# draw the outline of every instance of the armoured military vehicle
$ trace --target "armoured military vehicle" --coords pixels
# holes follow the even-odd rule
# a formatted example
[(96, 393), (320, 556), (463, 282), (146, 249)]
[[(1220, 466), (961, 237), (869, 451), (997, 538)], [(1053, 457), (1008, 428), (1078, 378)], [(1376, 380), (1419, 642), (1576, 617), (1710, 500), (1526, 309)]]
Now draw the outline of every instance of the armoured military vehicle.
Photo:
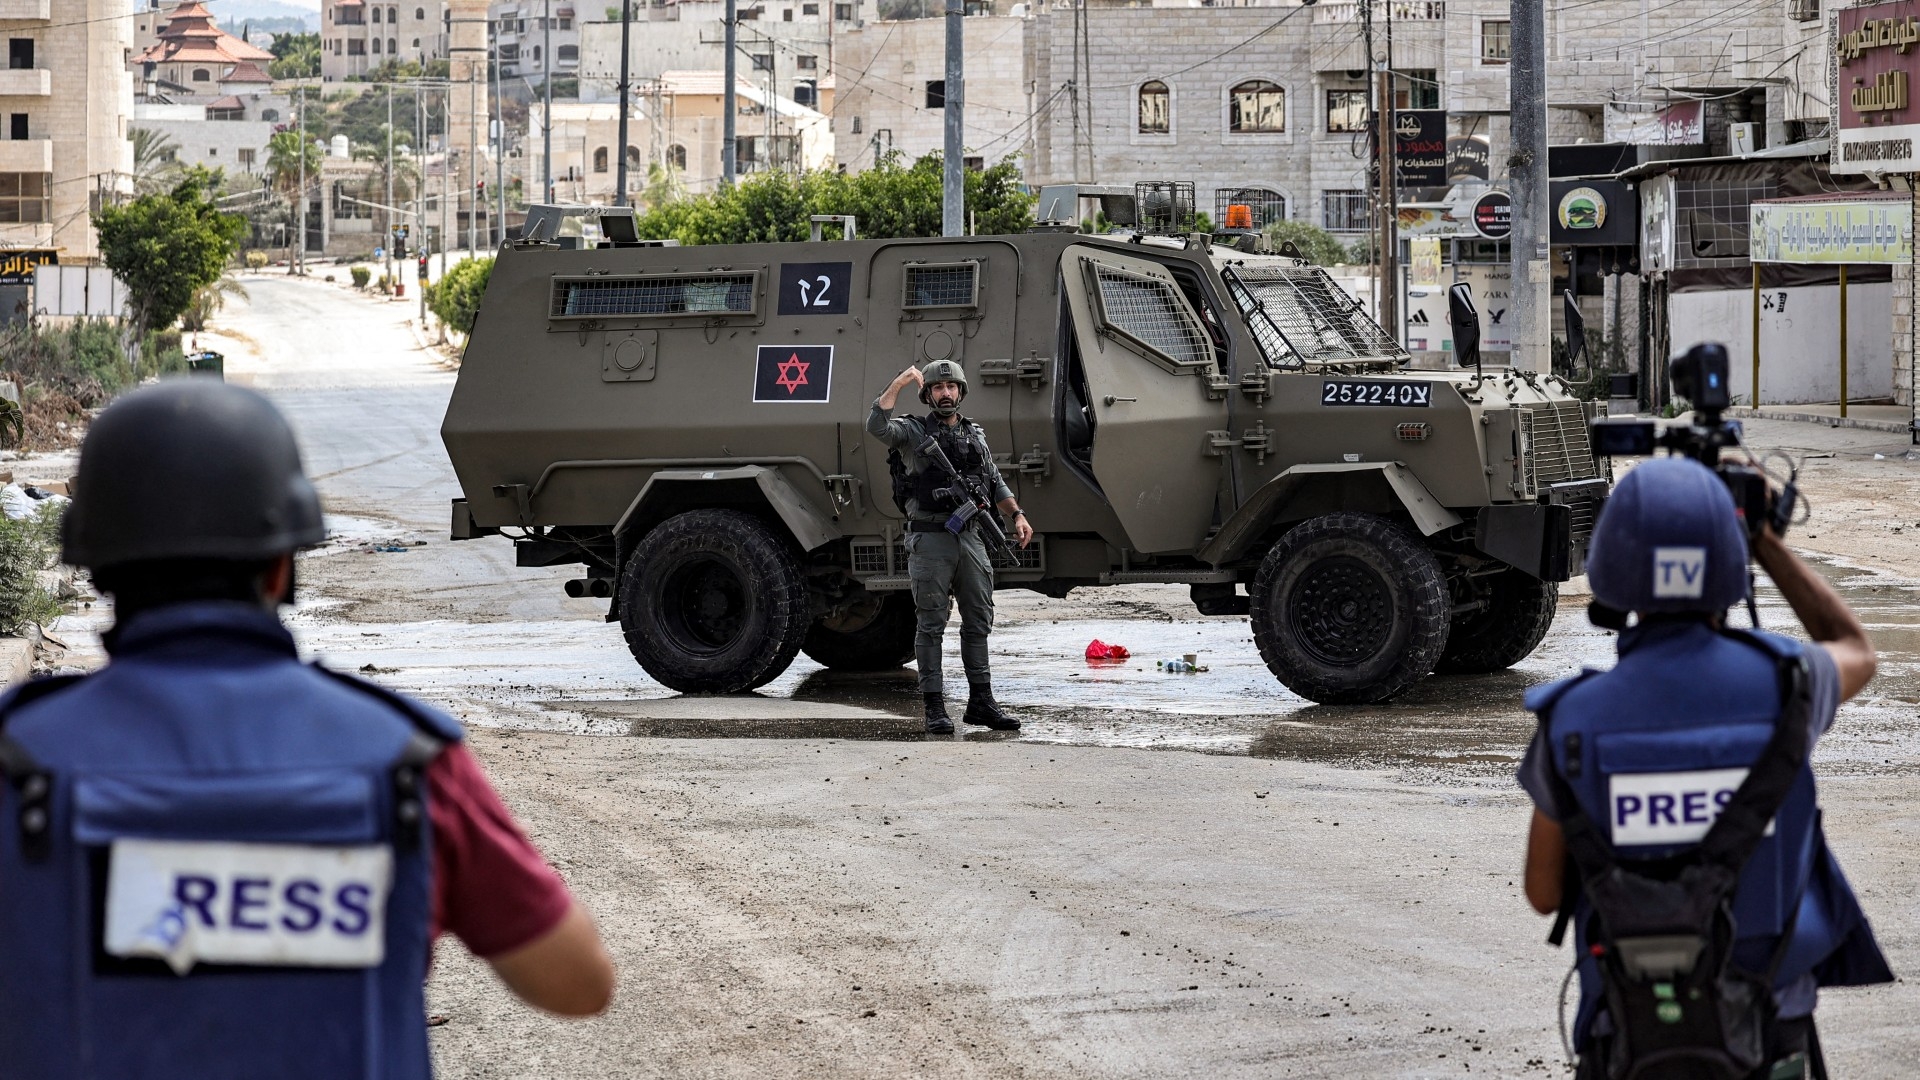
[(1557, 379), (1509, 369), (1422, 371), (1320, 268), (1191, 236), (1092, 236), (1063, 230), (949, 239), (887, 239), (686, 247), (636, 242), (630, 220), (599, 210), (599, 228), (562, 208), (536, 208), (526, 237), (500, 250), (444, 421), (443, 437), (464, 494), (452, 506), (452, 537), (511, 536), (520, 566), (583, 565), (568, 594), (606, 598), (634, 656), (653, 679), (684, 692), (741, 692), (777, 678), (801, 651), (829, 668), (876, 670), (909, 662), (914, 632), (900, 514), (891, 498), (885, 448), (863, 431), (870, 401), (906, 364), (953, 358), (971, 379), (963, 411), (978, 421), (1038, 535), (997, 583), (1061, 597), (1078, 588), (1135, 583), (1180, 583), (1203, 614), (1248, 614), (1261, 657), (1285, 686), (1319, 703), (1385, 700), (1432, 672), (1485, 672), (1515, 664), (1539, 643), (1554, 616), (1558, 582), (1582, 571), (1588, 534), (1609, 484), (1590, 453), (1584, 408)]

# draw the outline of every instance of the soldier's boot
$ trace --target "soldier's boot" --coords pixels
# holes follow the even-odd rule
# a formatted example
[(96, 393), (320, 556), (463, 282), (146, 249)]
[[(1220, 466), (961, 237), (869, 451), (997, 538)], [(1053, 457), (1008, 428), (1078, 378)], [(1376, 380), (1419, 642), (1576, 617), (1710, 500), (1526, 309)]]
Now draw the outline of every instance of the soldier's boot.
[(1019, 730), (1022, 724), (1018, 719), (1005, 714), (995, 702), (989, 681), (970, 682), (970, 695), (962, 721), (968, 725), (982, 726), (995, 730)]
[(924, 693), (926, 731), (931, 734), (952, 734), (955, 729), (952, 721), (946, 711), (942, 692)]

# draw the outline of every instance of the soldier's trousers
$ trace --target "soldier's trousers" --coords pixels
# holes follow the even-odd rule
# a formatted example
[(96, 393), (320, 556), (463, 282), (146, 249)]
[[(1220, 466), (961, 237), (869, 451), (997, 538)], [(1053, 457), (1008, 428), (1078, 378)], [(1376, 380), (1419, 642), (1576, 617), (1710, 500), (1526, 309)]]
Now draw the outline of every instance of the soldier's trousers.
[(917, 617), (915, 648), (920, 690), (925, 694), (943, 691), (942, 642), (953, 599), (958, 601), (961, 618), (960, 638), (963, 667), (970, 682), (987, 680), (989, 673), (988, 639), (993, 623), (993, 571), (983, 543), (973, 528), (958, 536), (948, 532), (907, 534), (905, 542), (909, 557), (908, 569)]

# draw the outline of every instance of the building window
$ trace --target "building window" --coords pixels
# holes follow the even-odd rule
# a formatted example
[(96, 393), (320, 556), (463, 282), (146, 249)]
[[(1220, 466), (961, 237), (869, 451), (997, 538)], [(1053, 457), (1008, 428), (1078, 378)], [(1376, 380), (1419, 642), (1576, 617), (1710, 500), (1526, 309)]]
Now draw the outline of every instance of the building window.
[(1365, 232), (1368, 227), (1368, 200), (1366, 191), (1346, 190), (1335, 190), (1323, 192), (1323, 228), (1333, 232)]
[(412, 39), (411, 46), (414, 50), (419, 50), (421, 46), (421, 39), (416, 37), (417, 38)]
[(557, 50), (557, 57), (560, 62), (576, 62), (578, 58), (578, 45), (560, 45)]
[(382, 10), (377, 6), (372, 9), (372, 23), (377, 24), (382, 23)]
[(372, 47), (372, 52), (377, 55), (381, 53), (381, 48), (382, 42), (378, 37), (371, 39)]
[(862, 134), (862, 118), (858, 116), (853, 116), (851, 123), (851, 134)]
[(684, 172), (686, 170), (688, 157), (686, 147), (680, 144), (673, 144), (668, 147), (667, 154), (667, 161), (670, 167), (676, 170)]
[(557, 20), (559, 29), (564, 31), (572, 29), (572, 19), (567, 17), (562, 17)]
[(277, 109), (263, 109), (259, 117), (262, 122), (277, 122), (280, 118)]
[(417, 20), (424, 20), (426, 16), (424, 9), (425, 8), (417, 7), (413, 17)]
[(397, 6), (389, 6), (388, 11), (388, 23), (391, 24), (397, 23), (398, 19), (398, 10)]
[(944, 109), (945, 103), (945, 91), (944, 80), (933, 80), (925, 83), (924, 100), (926, 109)]
[(793, 22), (793, 12), (791, 8), (785, 8), (782, 13), (784, 22)]
[(1487, 64), (1507, 64), (1510, 58), (1511, 20), (1488, 20), (1481, 23), (1481, 62)]
[(1144, 134), (1166, 134), (1170, 132), (1170, 91), (1165, 83), (1157, 80), (1144, 83), (1138, 91), (1137, 132)]
[(237, 151), (238, 164), (251, 171), (256, 161), (256, 150), (252, 148), (242, 148)]
[(192, 82), (205, 82), (210, 81), (210, 73), (205, 69), (194, 69), (190, 77)]
[[(792, 93), (792, 97), (796, 104), (812, 108), (818, 108), (817, 83), (809, 78), (795, 81)], [(829, 118), (830, 127), (831, 131), (831, 118)]]
[(1275, 83), (1264, 80), (1250, 80), (1234, 86), (1230, 92), (1229, 111), (1229, 131), (1236, 133), (1276, 133), (1285, 131), (1285, 91)]
[(756, 71), (761, 71), (765, 72), (773, 70), (773, 55), (769, 54), (751, 54), (751, 70)]
[(1402, 110), (1431, 110), (1441, 108), (1437, 71), (1430, 69), (1409, 69), (1395, 74), (1395, 108)]
[(366, 51), (366, 41), (359, 39), (348, 39), (346, 43), (347, 45), (347, 53), (349, 56), (360, 55), (365, 55)]
[(817, 56), (802, 54), (795, 57), (795, 65), (798, 70), (805, 70), (810, 71), (817, 70)]
[(838, 21), (849, 22), (853, 21), (854, 6), (849, 3), (835, 3), (834, 8), (834, 18)]
[(0, 223), (42, 222), (49, 219), (47, 196), (49, 187), (47, 174), (35, 173), (0, 173)]
[(1327, 104), (1327, 116), (1326, 131), (1331, 132), (1356, 132), (1366, 130), (1369, 121), (1367, 105), (1367, 92), (1363, 89), (1331, 89), (1326, 92)]
[(533, 59), (537, 62), (542, 60), (543, 58), (542, 46), (536, 44), (533, 48)]
[(30, 131), (29, 113), (11, 113), (10, 117), (9, 138), (13, 140), (26, 140), (31, 138)]
[(369, 219), (373, 217), (374, 208), (357, 199), (349, 190), (349, 184), (345, 181), (339, 181), (333, 185), (333, 218), (338, 219)]
[(629, 145), (626, 150), (626, 162), (630, 172), (638, 169), (641, 163), (642, 158), (640, 150), (635, 146)]
[(397, 40), (393, 38), (387, 38), (387, 51), (389, 55), (397, 54)]
[(593, 156), (593, 171), (600, 173), (608, 172), (609, 153), (606, 147), (595, 148)]
[(803, 16), (818, 16), (819, 12), (819, 5), (816, 3), (806, 3), (802, 5), (802, 12)]
[(503, 44), (498, 47), (498, 59), (504, 62), (513, 62), (519, 60), (519, 46), (515, 44)]
[(11, 38), (9, 42), (9, 60), (8, 67), (13, 70), (30, 69), (34, 68), (35, 42), (30, 38)]

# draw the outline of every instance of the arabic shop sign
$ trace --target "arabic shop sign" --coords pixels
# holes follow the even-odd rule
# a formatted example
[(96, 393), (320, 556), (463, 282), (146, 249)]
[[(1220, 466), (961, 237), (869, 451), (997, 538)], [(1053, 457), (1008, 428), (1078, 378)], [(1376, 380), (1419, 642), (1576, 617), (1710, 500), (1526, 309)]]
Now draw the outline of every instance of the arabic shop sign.
[(1609, 103), (1605, 106), (1603, 126), (1606, 142), (1640, 145), (1698, 145), (1704, 142), (1703, 107), (1698, 99), (1659, 105), (1627, 102)]
[(1619, 181), (1594, 179), (1571, 181), (1550, 181), (1549, 198), (1554, 213), (1549, 238), (1552, 245), (1601, 246), (1632, 246), (1639, 241), (1639, 201), (1631, 187)]
[(1920, 0), (1902, 0), (1896, 3), (1839, 9), (1833, 49), (1834, 109), (1838, 119), (1839, 142), (1833, 155), (1832, 171), (1837, 174), (1920, 172), (1920, 154), (1916, 153), (1916, 140), (1920, 140), (1920, 111), (1912, 97), (1913, 80), (1920, 71)]
[(0, 285), (24, 285), (33, 283), (36, 270), (39, 266), (57, 264), (57, 250), (12, 250), (0, 252)]
[(1493, 191), (1482, 194), (1472, 207), (1470, 219), (1475, 231), (1484, 239), (1501, 240), (1510, 236), (1512, 228), (1512, 215), (1511, 200), (1507, 192)]
[(1456, 183), (1472, 179), (1489, 180), (1490, 142), (1486, 135), (1471, 135), (1447, 139), (1448, 168), (1447, 173), (1447, 183)]
[(1754, 201), (1750, 207), (1751, 259), (1758, 263), (1830, 264), (1909, 263), (1913, 256), (1912, 202), (1905, 197), (1891, 199), (1805, 200)]
[(1448, 183), (1446, 124), (1445, 110), (1403, 110), (1394, 113), (1396, 179), (1400, 188), (1442, 187)]

